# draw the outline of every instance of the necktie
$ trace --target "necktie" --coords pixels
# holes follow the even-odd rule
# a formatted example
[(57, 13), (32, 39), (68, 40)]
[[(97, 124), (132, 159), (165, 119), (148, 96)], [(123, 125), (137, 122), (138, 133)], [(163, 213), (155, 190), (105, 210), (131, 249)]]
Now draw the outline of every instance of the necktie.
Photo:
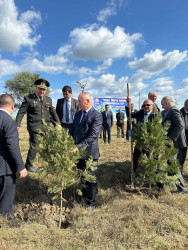
[(66, 100), (66, 121), (68, 124), (69, 120), (69, 109), (68, 100)]
[(80, 123), (84, 120), (86, 113), (86, 111), (82, 111), (82, 115), (83, 113)]

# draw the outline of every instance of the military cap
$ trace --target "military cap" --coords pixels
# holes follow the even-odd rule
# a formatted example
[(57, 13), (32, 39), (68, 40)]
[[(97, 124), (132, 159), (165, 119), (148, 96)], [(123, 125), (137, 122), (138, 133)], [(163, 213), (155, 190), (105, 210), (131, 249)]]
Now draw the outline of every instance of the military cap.
[(50, 83), (46, 80), (42, 78), (40, 78), (36, 80), (34, 84), (35, 85), (40, 88), (47, 89), (50, 85)]

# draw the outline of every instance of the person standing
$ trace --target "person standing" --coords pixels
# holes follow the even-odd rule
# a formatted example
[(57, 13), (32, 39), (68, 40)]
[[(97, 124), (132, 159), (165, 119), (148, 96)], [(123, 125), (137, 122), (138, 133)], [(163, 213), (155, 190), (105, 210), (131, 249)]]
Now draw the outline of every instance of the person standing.
[[(183, 119), (180, 111), (174, 104), (173, 100), (170, 96), (166, 96), (162, 98), (161, 102), (162, 108), (166, 111), (164, 112), (163, 113), (163, 123), (164, 123), (169, 120), (170, 124), (170, 125), (168, 129), (167, 134), (169, 141), (173, 141), (174, 147), (178, 149), (178, 152), (176, 156), (180, 164), (180, 165), (182, 169), (182, 152), (187, 145), (186, 146), (186, 142), (185, 129)], [(180, 194), (187, 193), (187, 189), (184, 183), (184, 179), (179, 168), (176, 174), (180, 176), (179, 180), (179, 184), (177, 184), (178, 193)]]
[(155, 102), (157, 99), (157, 93), (154, 91), (150, 91), (148, 94), (148, 99), (152, 100), (152, 101), (154, 104), (153, 109), (154, 107), (154, 111), (160, 112), (160, 110), (158, 106)]
[(26, 169), (30, 172), (38, 172), (38, 170), (33, 167), (33, 163), (35, 159), (36, 155), (36, 151), (35, 148), (38, 144), (37, 136), (39, 135), (43, 128), (43, 124), (49, 125), (51, 123), (56, 124), (54, 123), (59, 123), (60, 125), (60, 122), (54, 107), (52, 105), (52, 100), (49, 96), (45, 96), (47, 89), (50, 85), (48, 81), (44, 79), (40, 78), (41, 79), (36, 80), (34, 84), (35, 86), (36, 84), (36, 92), (25, 97), (17, 114), (16, 119), (18, 130), (19, 130), (23, 116), (27, 113), (27, 129), (29, 133), (29, 138), (30, 146), (27, 157), (25, 167), (26, 165)]
[(7, 94), (2, 94), (0, 97), (0, 214), (8, 217), (9, 222), (11, 227), (18, 227), (20, 226), (14, 218), (13, 213), (14, 215), (14, 205), (13, 205), (15, 193), (16, 177), (16, 172), (20, 172), (19, 173), (20, 178), (25, 178), (27, 175), (27, 170), (26, 170), (21, 156), (19, 144), (19, 138), (16, 123), (10, 116), (13, 113), (14, 109), (15, 102), (12, 96)]
[[(180, 110), (182, 114), (184, 121), (185, 124), (185, 128), (186, 142), (188, 146), (188, 98), (184, 103), (184, 107), (181, 109)], [(187, 151), (187, 147), (185, 147), (182, 151), (182, 172), (183, 170), (183, 166), (186, 159)]]
[(124, 138), (124, 120), (125, 116), (121, 109), (119, 109), (117, 115), (116, 113), (117, 127), (117, 138), (120, 138), (120, 131), (121, 133), (121, 137)]
[[(101, 129), (99, 135), (99, 139), (102, 139), (103, 135), (103, 126), (101, 126)], [(101, 107), (100, 113), (102, 114), (104, 111), (103, 107), (102, 109)]]
[[(129, 142), (130, 132), (130, 128), (129, 117), (128, 113), (129, 114), (127, 111), (127, 110), (126, 108), (127, 122), (126, 137), (126, 142)], [(138, 112), (138, 110), (134, 109), (134, 105), (135, 104), (131, 103), (131, 115)], [(131, 118), (132, 124), (132, 129), (135, 124), (134, 121), (134, 118)]]
[(69, 86), (67, 85), (62, 88), (62, 91), (64, 98), (59, 99), (57, 100), (56, 111), (60, 121), (62, 127), (68, 129), (69, 131), (72, 129), (74, 117), (75, 117), (75, 113), (79, 110), (78, 102), (76, 99), (72, 98), (71, 99), (72, 93), (72, 88)]
[[(73, 127), (70, 132), (77, 146), (76, 151), (86, 146), (86, 153), (84, 157), (80, 159), (77, 165), (77, 169), (86, 169), (86, 162), (91, 156), (94, 162), (98, 162), (99, 155), (98, 136), (101, 129), (102, 121), (102, 117), (101, 113), (96, 110), (92, 107), (92, 99), (90, 93), (84, 92), (79, 95), (78, 102), (80, 109), (75, 115), (73, 123)], [(96, 204), (96, 198), (98, 190), (97, 185), (97, 169), (91, 172), (91, 176), (92, 175), (96, 177), (96, 181), (92, 183), (88, 181), (82, 183), (82, 197), (86, 206), (92, 210)]]
[(103, 139), (105, 144), (106, 142), (106, 131), (108, 134), (108, 142), (110, 145), (111, 139), (111, 128), (113, 125), (113, 115), (112, 111), (108, 110), (110, 109), (110, 107), (107, 103), (105, 106), (105, 110), (102, 114), (103, 120), (102, 127), (103, 125)]
[[(135, 118), (138, 124), (139, 123), (144, 123), (148, 121), (152, 121), (154, 119), (155, 115), (153, 109), (153, 103), (150, 99), (146, 99), (143, 103), (142, 106), (142, 110), (141, 108), (138, 112), (134, 113), (131, 114), (132, 118)], [(137, 148), (137, 145), (135, 145), (133, 154), (134, 170), (135, 176), (138, 166), (138, 161), (142, 153), (146, 153)], [(129, 118), (129, 108), (130, 107), (126, 106), (126, 112)]]

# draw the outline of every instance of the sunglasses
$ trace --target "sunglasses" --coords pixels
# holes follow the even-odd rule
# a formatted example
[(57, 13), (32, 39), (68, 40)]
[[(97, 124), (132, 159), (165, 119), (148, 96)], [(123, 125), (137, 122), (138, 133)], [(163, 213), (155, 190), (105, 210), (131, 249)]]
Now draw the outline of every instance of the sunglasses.
[(148, 107), (152, 105), (153, 104), (146, 104), (142, 105), (142, 107)]

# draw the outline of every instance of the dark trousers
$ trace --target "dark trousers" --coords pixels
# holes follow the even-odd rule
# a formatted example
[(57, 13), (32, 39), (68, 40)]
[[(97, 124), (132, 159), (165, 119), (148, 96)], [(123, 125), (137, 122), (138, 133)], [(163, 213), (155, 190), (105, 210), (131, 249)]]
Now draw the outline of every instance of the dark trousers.
[(103, 130), (103, 139), (106, 144), (106, 133), (108, 133), (108, 143), (112, 142), (111, 141), (111, 128), (109, 125), (108, 127), (104, 127)]
[[(129, 141), (130, 133), (130, 126), (129, 121), (127, 121), (127, 125), (126, 134), (126, 140)], [(134, 125), (135, 125), (133, 120), (132, 123), (132, 130)]]
[(181, 168), (181, 173), (183, 170), (183, 166), (185, 162), (186, 158), (187, 151), (187, 147), (183, 147), (185, 148), (179, 149), (177, 156), (178, 161), (179, 160)]
[(16, 175), (14, 174), (10, 175), (8, 175), (0, 176), (0, 213), (4, 215), (9, 215), (13, 216), (14, 210), (14, 206), (13, 204), (15, 192), (16, 179)]
[(121, 137), (124, 138), (124, 123), (120, 124), (118, 124), (117, 127), (117, 137), (120, 138), (120, 134), (121, 132)]
[[(90, 171), (90, 173), (91, 175), (96, 177), (96, 181), (93, 183), (86, 181), (85, 182), (83, 178), (81, 178), (82, 192), (82, 197), (84, 201), (87, 206), (95, 206), (96, 204), (96, 199), (98, 191), (97, 182), (97, 167), (94, 171)], [(86, 168), (86, 160), (82, 159), (81, 158), (77, 164), (77, 168), (83, 170)], [(92, 160), (95, 162), (98, 162), (97, 158), (96, 160)]]
[(187, 149), (186, 146), (185, 148), (179, 149), (177, 156), (176, 156), (180, 164), (181, 169), (178, 169), (177, 173), (175, 174), (178, 174), (180, 176), (178, 180), (179, 180), (179, 183), (176, 185), (178, 190), (183, 191), (187, 191), (187, 189), (185, 185), (184, 179), (182, 175), (182, 169), (183, 165), (182, 162), (183, 164), (185, 160), (184, 159), (185, 149)]
[(35, 148), (39, 143), (37, 139), (37, 137), (39, 134), (35, 132), (29, 131), (29, 133), (30, 139), (29, 137), (30, 148), (29, 148), (27, 157), (25, 167), (27, 168), (33, 166), (33, 163), (36, 157), (37, 152), (36, 152)]
[(69, 130), (69, 132), (72, 130), (73, 126), (73, 124), (62, 123), (61, 121), (61, 126), (64, 128)]

